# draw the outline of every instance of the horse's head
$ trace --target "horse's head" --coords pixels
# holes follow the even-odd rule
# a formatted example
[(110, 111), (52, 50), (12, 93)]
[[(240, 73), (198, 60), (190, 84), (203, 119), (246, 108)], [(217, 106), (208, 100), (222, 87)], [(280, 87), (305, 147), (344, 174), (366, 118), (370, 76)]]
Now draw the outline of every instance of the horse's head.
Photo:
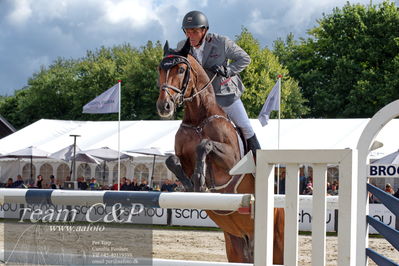
[(179, 52), (169, 48), (168, 42), (165, 43), (164, 50), (164, 57), (158, 68), (159, 74), (158, 83), (159, 81), (160, 93), (157, 102), (157, 109), (160, 116), (164, 118), (171, 118), (173, 115), (177, 106), (183, 103), (183, 100), (186, 96), (191, 94), (191, 90), (193, 86), (190, 76), (192, 68), (188, 58), (188, 54), (190, 49), (190, 44), (187, 40), (184, 46)]

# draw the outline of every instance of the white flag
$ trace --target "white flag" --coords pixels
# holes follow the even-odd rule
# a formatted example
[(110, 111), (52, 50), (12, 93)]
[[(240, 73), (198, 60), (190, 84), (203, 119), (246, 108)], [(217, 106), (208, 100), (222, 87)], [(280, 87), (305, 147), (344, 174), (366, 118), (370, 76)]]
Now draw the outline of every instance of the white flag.
[(278, 111), (280, 107), (279, 101), (280, 97), (280, 92), (279, 79), (274, 86), (269, 94), (263, 107), (259, 114), (258, 119), (262, 125), (262, 126), (266, 126), (268, 123), (269, 118), (271, 111), (275, 110)]
[(119, 83), (118, 83), (88, 103), (84, 106), (83, 107), (83, 113), (93, 113), (91, 114), (100, 113), (118, 113), (119, 111)]

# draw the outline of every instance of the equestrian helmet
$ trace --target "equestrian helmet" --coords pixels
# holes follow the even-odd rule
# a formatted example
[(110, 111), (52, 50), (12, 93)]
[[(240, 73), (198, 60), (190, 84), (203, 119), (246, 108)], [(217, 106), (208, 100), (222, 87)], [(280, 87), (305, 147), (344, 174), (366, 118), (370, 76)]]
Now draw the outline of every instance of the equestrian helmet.
[(198, 11), (190, 11), (184, 16), (182, 24), (182, 28), (183, 30), (193, 28), (204, 28), (209, 29), (209, 26), (207, 17), (202, 12)]

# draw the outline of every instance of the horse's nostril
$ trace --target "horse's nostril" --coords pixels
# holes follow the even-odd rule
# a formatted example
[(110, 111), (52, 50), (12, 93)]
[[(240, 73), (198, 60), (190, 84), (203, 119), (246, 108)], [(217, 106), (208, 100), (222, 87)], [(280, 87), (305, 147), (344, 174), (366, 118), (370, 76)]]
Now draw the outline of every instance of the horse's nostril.
[(168, 102), (166, 102), (165, 105), (165, 110), (170, 111), (171, 107), (170, 103)]

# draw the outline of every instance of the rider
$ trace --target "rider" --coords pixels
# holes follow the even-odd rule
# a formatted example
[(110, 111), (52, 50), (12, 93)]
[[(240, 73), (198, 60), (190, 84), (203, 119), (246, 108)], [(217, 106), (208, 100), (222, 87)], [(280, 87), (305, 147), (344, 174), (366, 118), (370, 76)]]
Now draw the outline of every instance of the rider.
[[(217, 74), (212, 83), (215, 93), (217, 102), (227, 114), (232, 121), (240, 128), (247, 142), (248, 148), (255, 154), (256, 150), (261, 148), (260, 146), (245, 109), (240, 97), (245, 88), (240, 78), (239, 73), (245, 69), (250, 63), (251, 59), (247, 53), (233, 41), (225, 36), (212, 33), (208, 33), (209, 26), (207, 17), (201, 11), (191, 11), (184, 16), (182, 24), (182, 28), (191, 45), (190, 54), (192, 54), (204, 68), (210, 78)], [(185, 41), (180, 41), (177, 48), (181, 48), (184, 45)]]

